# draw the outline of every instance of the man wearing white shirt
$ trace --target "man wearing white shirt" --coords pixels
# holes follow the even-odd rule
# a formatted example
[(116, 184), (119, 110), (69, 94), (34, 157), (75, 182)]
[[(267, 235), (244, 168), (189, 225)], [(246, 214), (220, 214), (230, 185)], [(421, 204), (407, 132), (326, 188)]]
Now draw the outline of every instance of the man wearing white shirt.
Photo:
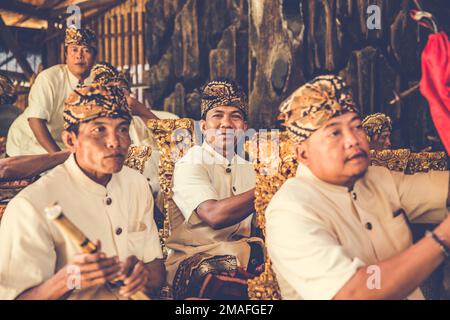
[[(166, 278), (158, 233), (153, 217), (153, 199), (145, 178), (136, 171), (123, 166), (130, 143), (128, 131), (131, 117), (126, 100), (120, 89), (112, 87), (96, 86), (84, 87), (71, 94), (65, 104), (63, 141), (72, 153), (67, 160), (18, 194), (7, 206), (0, 228), (0, 299), (125, 299), (143, 289), (149, 293), (158, 293)], [(56, 202), (61, 206), (64, 213), (90, 240), (96, 240), (100, 250), (93, 254), (81, 254), (77, 246), (68, 235), (64, 234), (44, 216), (44, 209)], [(117, 289), (106, 288), (105, 284), (113, 279), (122, 279), (125, 285)], [(69, 286), (74, 275), (78, 286)], [(73, 275), (73, 270), (78, 270), (77, 274)]]
[(30, 90), (27, 108), (12, 124), (8, 133), (6, 151), (9, 156), (49, 153), (60, 151), (64, 146), (61, 136), (63, 129), (63, 115), (64, 101), (72, 91), (86, 84), (91, 83), (90, 72), (95, 62), (96, 54), (96, 37), (94, 32), (89, 29), (81, 29), (71, 26), (66, 29), (65, 42), (65, 50), (66, 64), (59, 64), (42, 71), (37, 77)]
[[(270, 202), (266, 211), (266, 241), (283, 299), (424, 299), (419, 287), (450, 253), (450, 220), (447, 216), (449, 181), (449, 173), (436, 171), (408, 176), (379, 167), (369, 167), (369, 145), (358, 114), (348, 88), (340, 77), (334, 76), (319, 76), (298, 89), (281, 105), (280, 110), (284, 116), (288, 134), (295, 143), (299, 166), (296, 177), (286, 181)], [(432, 233), (413, 245), (408, 222), (442, 222)]]

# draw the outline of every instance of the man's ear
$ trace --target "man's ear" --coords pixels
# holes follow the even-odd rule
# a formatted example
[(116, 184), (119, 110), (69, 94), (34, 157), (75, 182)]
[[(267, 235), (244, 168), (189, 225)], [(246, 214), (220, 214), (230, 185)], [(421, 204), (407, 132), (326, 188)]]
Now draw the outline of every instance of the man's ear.
[(75, 153), (76, 148), (77, 138), (76, 134), (73, 132), (64, 130), (61, 135), (63, 143), (64, 143), (68, 150), (69, 150), (73, 153)]
[(207, 130), (206, 127), (206, 121), (202, 119), (201, 121), (200, 119), (200, 127), (202, 134), (205, 134)]
[(300, 163), (307, 164), (309, 163), (310, 159), (309, 154), (309, 150), (307, 141), (302, 141), (304, 142), (295, 145), (295, 148), (297, 159)]

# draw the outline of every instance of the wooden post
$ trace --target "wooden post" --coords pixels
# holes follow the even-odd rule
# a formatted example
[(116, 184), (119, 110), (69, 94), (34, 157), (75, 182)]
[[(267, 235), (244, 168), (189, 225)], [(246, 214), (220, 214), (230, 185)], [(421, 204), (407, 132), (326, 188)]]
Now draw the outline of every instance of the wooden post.
[(116, 52), (117, 46), (117, 41), (116, 37), (115, 28), (117, 24), (115, 22), (115, 16), (113, 15), (111, 15), (108, 20), (109, 20), (109, 27), (110, 27), (109, 31), (109, 35), (111, 39), (111, 54), (112, 54), (110, 63), (114, 66), (118, 65), (117, 64), (117, 50)]
[(105, 61), (106, 59), (106, 51), (105, 40), (106, 36), (105, 29), (105, 17), (103, 16), (102, 15), (99, 19), (100, 26), (101, 32), (100, 31), (101, 35), (100, 45), (102, 49), (101, 61)]
[(118, 51), (119, 58), (119, 62), (118, 64), (121, 68), (123, 71), (124, 61), (124, 45), (123, 26), (123, 15), (119, 12), (117, 13), (118, 29), (118, 47), (119, 53)]
[(129, 41), (128, 32), (129, 28), (128, 23), (128, 15), (129, 14), (125, 13), (123, 15), (123, 42), (124, 62), (124, 66), (127, 66), (129, 69)]
[[(132, 15), (130, 11), (127, 15), (127, 39), (128, 44), (127, 47), (128, 55), (128, 59), (127, 63), (130, 69), (133, 62), (132, 59), (132, 35)], [(130, 79), (131, 81), (133, 80), (131, 79)]]

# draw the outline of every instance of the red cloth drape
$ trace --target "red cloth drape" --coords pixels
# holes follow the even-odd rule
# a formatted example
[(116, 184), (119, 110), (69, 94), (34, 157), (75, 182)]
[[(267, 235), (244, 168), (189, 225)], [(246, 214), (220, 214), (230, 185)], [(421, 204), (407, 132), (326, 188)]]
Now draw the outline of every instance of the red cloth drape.
[(423, 96), (427, 99), (430, 106), (431, 116), (446, 150), (450, 155), (450, 43), (447, 36), (443, 31), (439, 33), (430, 35), (426, 46), (422, 54), (422, 77), (420, 83), (420, 90)]

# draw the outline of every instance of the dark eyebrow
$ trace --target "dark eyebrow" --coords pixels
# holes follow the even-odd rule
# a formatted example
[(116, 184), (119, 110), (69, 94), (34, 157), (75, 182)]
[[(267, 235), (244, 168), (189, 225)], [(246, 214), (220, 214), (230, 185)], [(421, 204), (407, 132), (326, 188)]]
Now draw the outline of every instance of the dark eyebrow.
[[(337, 122), (333, 122), (331, 123), (330, 123), (323, 128), (326, 129), (327, 129), (331, 127), (337, 126), (341, 125)], [(348, 124), (349, 124), (357, 120), (361, 120), (361, 118), (357, 115), (355, 115), (355, 116), (351, 118), (348, 122)]]
[(95, 120), (91, 123), (94, 125), (104, 125), (108, 123), (104, 121), (95, 121)]
[(334, 122), (330, 123), (324, 127), (324, 130), (335, 126), (339, 126), (340, 124), (337, 122)]
[(356, 115), (348, 122), (351, 123), (356, 120), (361, 120), (361, 118), (357, 115)]
[(124, 119), (124, 120), (119, 123), (119, 125), (125, 125), (123, 124), (127, 125), (130, 125), (130, 122)]

